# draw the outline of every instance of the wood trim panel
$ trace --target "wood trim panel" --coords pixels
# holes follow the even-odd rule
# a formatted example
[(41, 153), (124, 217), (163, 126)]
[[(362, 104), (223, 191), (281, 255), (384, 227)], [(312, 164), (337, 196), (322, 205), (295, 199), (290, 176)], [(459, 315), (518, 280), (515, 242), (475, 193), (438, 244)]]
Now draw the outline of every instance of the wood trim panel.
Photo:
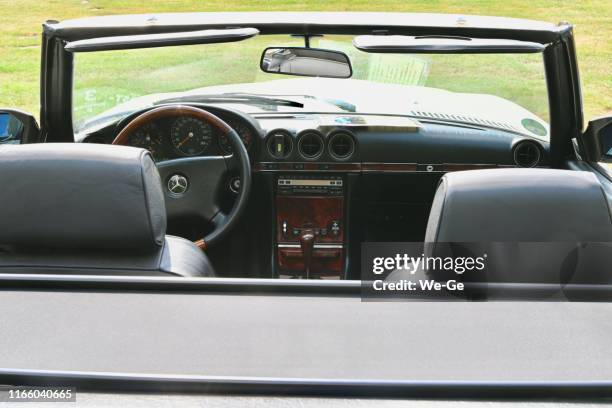
[[(346, 220), (344, 216), (344, 196), (293, 196), (277, 195), (276, 200), (276, 243), (291, 244), (295, 247), (276, 247), (278, 268), (280, 273), (296, 276), (304, 272), (304, 264), (302, 251), (299, 245), (299, 235), (294, 235), (293, 228), (307, 228), (311, 230), (326, 229), (327, 233), (316, 235), (312, 254), (311, 277), (330, 277), (341, 278), (344, 262), (344, 248), (317, 248), (316, 244), (342, 244), (344, 240), (344, 233)], [(340, 230), (338, 235), (333, 235), (329, 225), (335, 220), (340, 222)], [(283, 233), (283, 222), (287, 222), (287, 232)]]
[(513, 165), (457, 163), (437, 163), (431, 164), (374, 162), (352, 163), (318, 163), (314, 162), (310, 163), (284, 162), (258, 162), (252, 167), (255, 172), (334, 172), (356, 173), (415, 172), (421, 173), (434, 172), (449, 172), (481, 169), (504, 168), (510, 168), (517, 167)]
[(509, 165), (511, 166), (506, 165), (488, 164), (462, 164), (450, 163), (446, 163), (442, 166), (444, 172), (449, 172), (469, 170), (486, 169), (500, 168), (511, 167), (516, 167), (513, 165)]
[(307, 162), (258, 162), (253, 166), (253, 170), (257, 172), (270, 172), (285, 171), (298, 172), (302, 171), (313, 172), (361, 172), (361, 163), (329, 163)]
[[(293, 228), (328, 228), (326, 236), (318, 235), (315, 239), (315, 243), (342, 243), (344, 239), (344, 198), (341, 196), (325, 197), (319, 196), (288, 196), (278, 195), (276, 199), (276, 242), (281, 243), (299, 243), (299, 238), (292, 233)], [(340, 233), (334, 236), (329, 229), (329, 225), (333, 219), (340, 221)], [(287, 234), (283, 233), (282, 228), (285, 221), (287, 222)]]
[[(311, 277), (335, 277), (339, 279), (341, 277), (343, 266), (343, 249), (314, 249), (312, 256)], [(278, 249), (278, 266), (281, 274), (294, 276), (304, 272), (304, 266), (301, 249)]]
[(416, 172), (418, 167), (416, 163), (396, 163), (374, 162), (367, 162), (362, 164), (362, 172)]

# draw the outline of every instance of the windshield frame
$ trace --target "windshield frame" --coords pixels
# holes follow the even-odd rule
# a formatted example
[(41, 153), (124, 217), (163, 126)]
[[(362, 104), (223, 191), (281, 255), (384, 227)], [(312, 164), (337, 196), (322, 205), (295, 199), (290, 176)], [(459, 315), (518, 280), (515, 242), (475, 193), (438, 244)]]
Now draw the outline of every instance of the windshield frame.
[[(551, 166), (560, 166), (568, 156), (575, 155), (571, 139), (581, 133), (583, 127), (582, 102), (572, 26), (568, 24), (555, 25), (523, 20), (516, 20), (488, 17), (470, 16), (473, 21), (463, 16), (398, 13), (383, 13), (388, 19), (383, 23), (378, 23), (381, 13), (265, 13), (197, 13), (181, 19), (181, 15), (168, 15), (168, 21), (147, 28), (156, 33), (246, 26), (255, 28), (262, 34), (333, 34), (354, 35), (369, 34), (375, 31), (389, 34), (406, 35), (458, 35), (468, 37), (510, 39), (538, 42), (546, 46), (543, 54), (549, 102), (550, 124)], [(65, 42), (102, 36), (138, 34), (142, 32), (141, 16), (124, 16), (124, 19), (102, 18), (67, 21), (63, 23), (49, 22), (44, 25), (41, 91), (41, 129), (44, 140), (57, 142), (74, 142), (72, 111), (73, 55), (64, 49)], [(125, 20), (134, 21), (134, 25), (126, 24)], [(286, 20), (278, 20), (280, 14)]]

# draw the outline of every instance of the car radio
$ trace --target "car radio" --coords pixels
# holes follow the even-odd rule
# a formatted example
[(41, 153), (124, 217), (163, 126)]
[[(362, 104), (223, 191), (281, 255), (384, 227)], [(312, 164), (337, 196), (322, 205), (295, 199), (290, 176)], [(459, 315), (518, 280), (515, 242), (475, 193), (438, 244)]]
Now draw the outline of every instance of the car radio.
[(343, 180), (341, 176), (317, 175), (279, 175), (277, 181), (277, 193), (281, 195), (294, 195), (341, 196), (343, 193)]

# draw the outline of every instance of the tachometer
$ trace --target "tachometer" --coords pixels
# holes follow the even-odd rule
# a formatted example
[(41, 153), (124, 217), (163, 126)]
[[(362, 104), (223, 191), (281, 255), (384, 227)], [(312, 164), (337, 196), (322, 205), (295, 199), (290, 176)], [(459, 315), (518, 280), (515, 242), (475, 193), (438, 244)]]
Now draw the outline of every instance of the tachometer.
[(160, 160), (162, 153), (162, 134), (159, 128), (154, 123), (147, 123), (131, 135), (129, 139), (129, 146), (138, 147), (146, 149), (150, 152), (155, 160)]
[[(236, 121), (224, 119), (226, 123), (236, 131), (245, 146), (246, 149), (249, 150), (251, 143), (253, 139), (253, 135), (251, 129), (243, 123)], [(224, 152), (229, 154), (233, 153), (233, 150), (227, 135), (224, 134), (219, 136), (219, 146)]]
[(211, 143), (213, 131), (210, 125), (196, 118), (185, 116), (177, 119), (172, 126), (170, 135), (173, 146), (181, 153), (187, 156), (192, 156), (200, 154), (206, 150)]

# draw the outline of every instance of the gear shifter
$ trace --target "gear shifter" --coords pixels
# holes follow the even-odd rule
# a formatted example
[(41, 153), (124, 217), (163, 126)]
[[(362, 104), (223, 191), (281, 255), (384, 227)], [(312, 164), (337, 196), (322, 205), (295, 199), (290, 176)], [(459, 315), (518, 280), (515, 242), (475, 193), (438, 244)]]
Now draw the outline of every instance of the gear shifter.
[(299, 237), (299, 241), (303, 257), (306, 279), (309, 279), (310, 275), (310, 271), (312, 259), (312, 253), (314, 244), (315, 236), (313, 230), (309, 229), (303, 229)]

